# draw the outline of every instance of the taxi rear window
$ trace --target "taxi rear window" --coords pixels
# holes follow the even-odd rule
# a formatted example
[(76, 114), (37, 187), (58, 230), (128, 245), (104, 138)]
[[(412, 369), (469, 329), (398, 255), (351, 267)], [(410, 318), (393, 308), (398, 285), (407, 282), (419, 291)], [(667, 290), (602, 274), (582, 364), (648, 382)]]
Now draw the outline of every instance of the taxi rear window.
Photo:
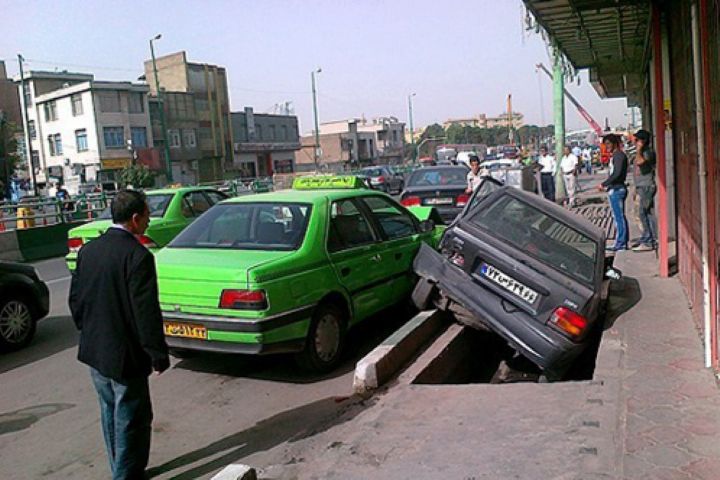
[(258, 202), (259, 203), (239, 203), (221, 204), (214, 206), (180, 233), (167, 247), (174, 248), (209, 248), (251, 250), (295, 250), (301, 245), (304, 238), (312, 206), (306, 204)]

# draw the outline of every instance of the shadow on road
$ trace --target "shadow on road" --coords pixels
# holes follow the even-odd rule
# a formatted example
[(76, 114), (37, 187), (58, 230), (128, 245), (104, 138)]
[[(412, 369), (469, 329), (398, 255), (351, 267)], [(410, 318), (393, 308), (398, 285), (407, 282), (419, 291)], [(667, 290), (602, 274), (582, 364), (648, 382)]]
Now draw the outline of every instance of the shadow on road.
[(227, 436), (201, 448), (182, 455), (161, 465), (150, 468), (147, 475), (152, 478), (214, 457), (213, 459), (172, 476), (176, 480), (196, 479), (257, 452), (268, 450), (286, 441), (295, 442), (313, 436), (326, 430), (333, 426), (349, 421), (374, 403), (374, 400), (363, 401), (356, 397), (340, 403), (334, 398), (330, 397), (290, 410), (280, 413), (258, 423), (249, 429)]
[(39, 321), (36, 334), (29, 346), (14, 352), (0, 353), (0, 374), (45, 358), (77, 345), (78, 339), (78, 333), (70, 316), (52, 316)]
[(642, 294), (639, 283), (635, 278), (629, 277), (623, 277), (618, 280), (611, 282), (608, 301), (607, 312), (604, 328), (606, 330), (610, 329), (621, 315), (633, 308), (642, 298)]
[(190, 358), (184, 359), (175, 365), (176, 368), (235, 377), (241, 377), (298, 384), (312, 383), (342, 376), (353, 370), (358, 360), (368, 353), (407, 321), (413, 315), (404, 307), (396, 306), (379, 313), (351, 329), (348, 333), (345, 355), (345, 359), (337, 369), (327, 374), (318, 374), (306, 371), (296, 366), (292, 355), (251, 356), (247, 355), (223, 354), (204, 352), (197, 352)]
[(25, 408), (11, 412), (4, 413), (0, 413), (0, 435), (20, 431), (28, 428), (45, 416), (49, 416), (74, 407), (76, 404), (56, 403), (51, 404), (43, 404)]

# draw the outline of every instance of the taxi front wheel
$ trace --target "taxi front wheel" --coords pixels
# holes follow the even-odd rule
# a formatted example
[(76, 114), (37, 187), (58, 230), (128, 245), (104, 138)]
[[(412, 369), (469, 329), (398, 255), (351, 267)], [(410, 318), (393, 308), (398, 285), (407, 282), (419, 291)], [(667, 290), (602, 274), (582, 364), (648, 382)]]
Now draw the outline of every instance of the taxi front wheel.
[(298, 357), (298, 363), (305, 369), (317, 372), (328, 372), (334, 369), (340, 361), (344, 347), (345, 339), (345, 319), (341, 309), (331, 304), (325, 304), (318, 307), (311, 321), (304, 351)]

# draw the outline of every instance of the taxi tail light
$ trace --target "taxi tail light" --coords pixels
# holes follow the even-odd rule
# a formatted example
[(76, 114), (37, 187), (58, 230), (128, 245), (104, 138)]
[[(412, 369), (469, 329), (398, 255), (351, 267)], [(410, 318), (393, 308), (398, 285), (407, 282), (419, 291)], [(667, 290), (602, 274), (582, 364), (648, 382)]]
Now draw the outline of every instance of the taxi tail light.
[(419, 197), (415, 196), (408, 196), (408, 197), (401, 199), (401, 205), (408, 207), (411, 206), (420, 206), (421, 202)]
[(551, 316), (550, 323), (573, 339), (579, 339), (585, 331), (588, 325), (588, 320), (583, 316), (565, 307), (557, 307)]
[(137, 237), (140, 243), (147, 248), (157, 248), (158, 246), (151, 238), (145, 235), (140, 235)]
[(229, 290), (227, 289), (222, 291), (221, 295), (219, 308), (228, 309), (251, 310), (265, 310), (268, 306), (266, 294), (264, 290)]
[(67, 243), (67, 245), (69, 252), (73, 253), (77, 253), (83, 245), (83, 239), (78, 237), (71, 237), (73, 238), (68, 238)]
[(469, 199), (469, 195), (465, 194), (461, 194), (457, 196), (456, 201), (456, 206), (460, 207), (461, 206), (465, 206), (467, 203)]

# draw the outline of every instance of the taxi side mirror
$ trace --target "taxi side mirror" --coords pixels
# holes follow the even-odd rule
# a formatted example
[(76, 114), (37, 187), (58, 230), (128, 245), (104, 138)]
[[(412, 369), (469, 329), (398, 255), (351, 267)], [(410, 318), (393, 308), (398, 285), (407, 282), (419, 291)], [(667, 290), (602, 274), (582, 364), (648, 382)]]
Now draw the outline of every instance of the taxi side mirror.
[(436, 224), (432, 221), (434, 220), (427, 219), (420, 222), (420, 226), (419, 224), (421, 234), (422, 233), (426, 233), (429, 232), (433, 230)]

